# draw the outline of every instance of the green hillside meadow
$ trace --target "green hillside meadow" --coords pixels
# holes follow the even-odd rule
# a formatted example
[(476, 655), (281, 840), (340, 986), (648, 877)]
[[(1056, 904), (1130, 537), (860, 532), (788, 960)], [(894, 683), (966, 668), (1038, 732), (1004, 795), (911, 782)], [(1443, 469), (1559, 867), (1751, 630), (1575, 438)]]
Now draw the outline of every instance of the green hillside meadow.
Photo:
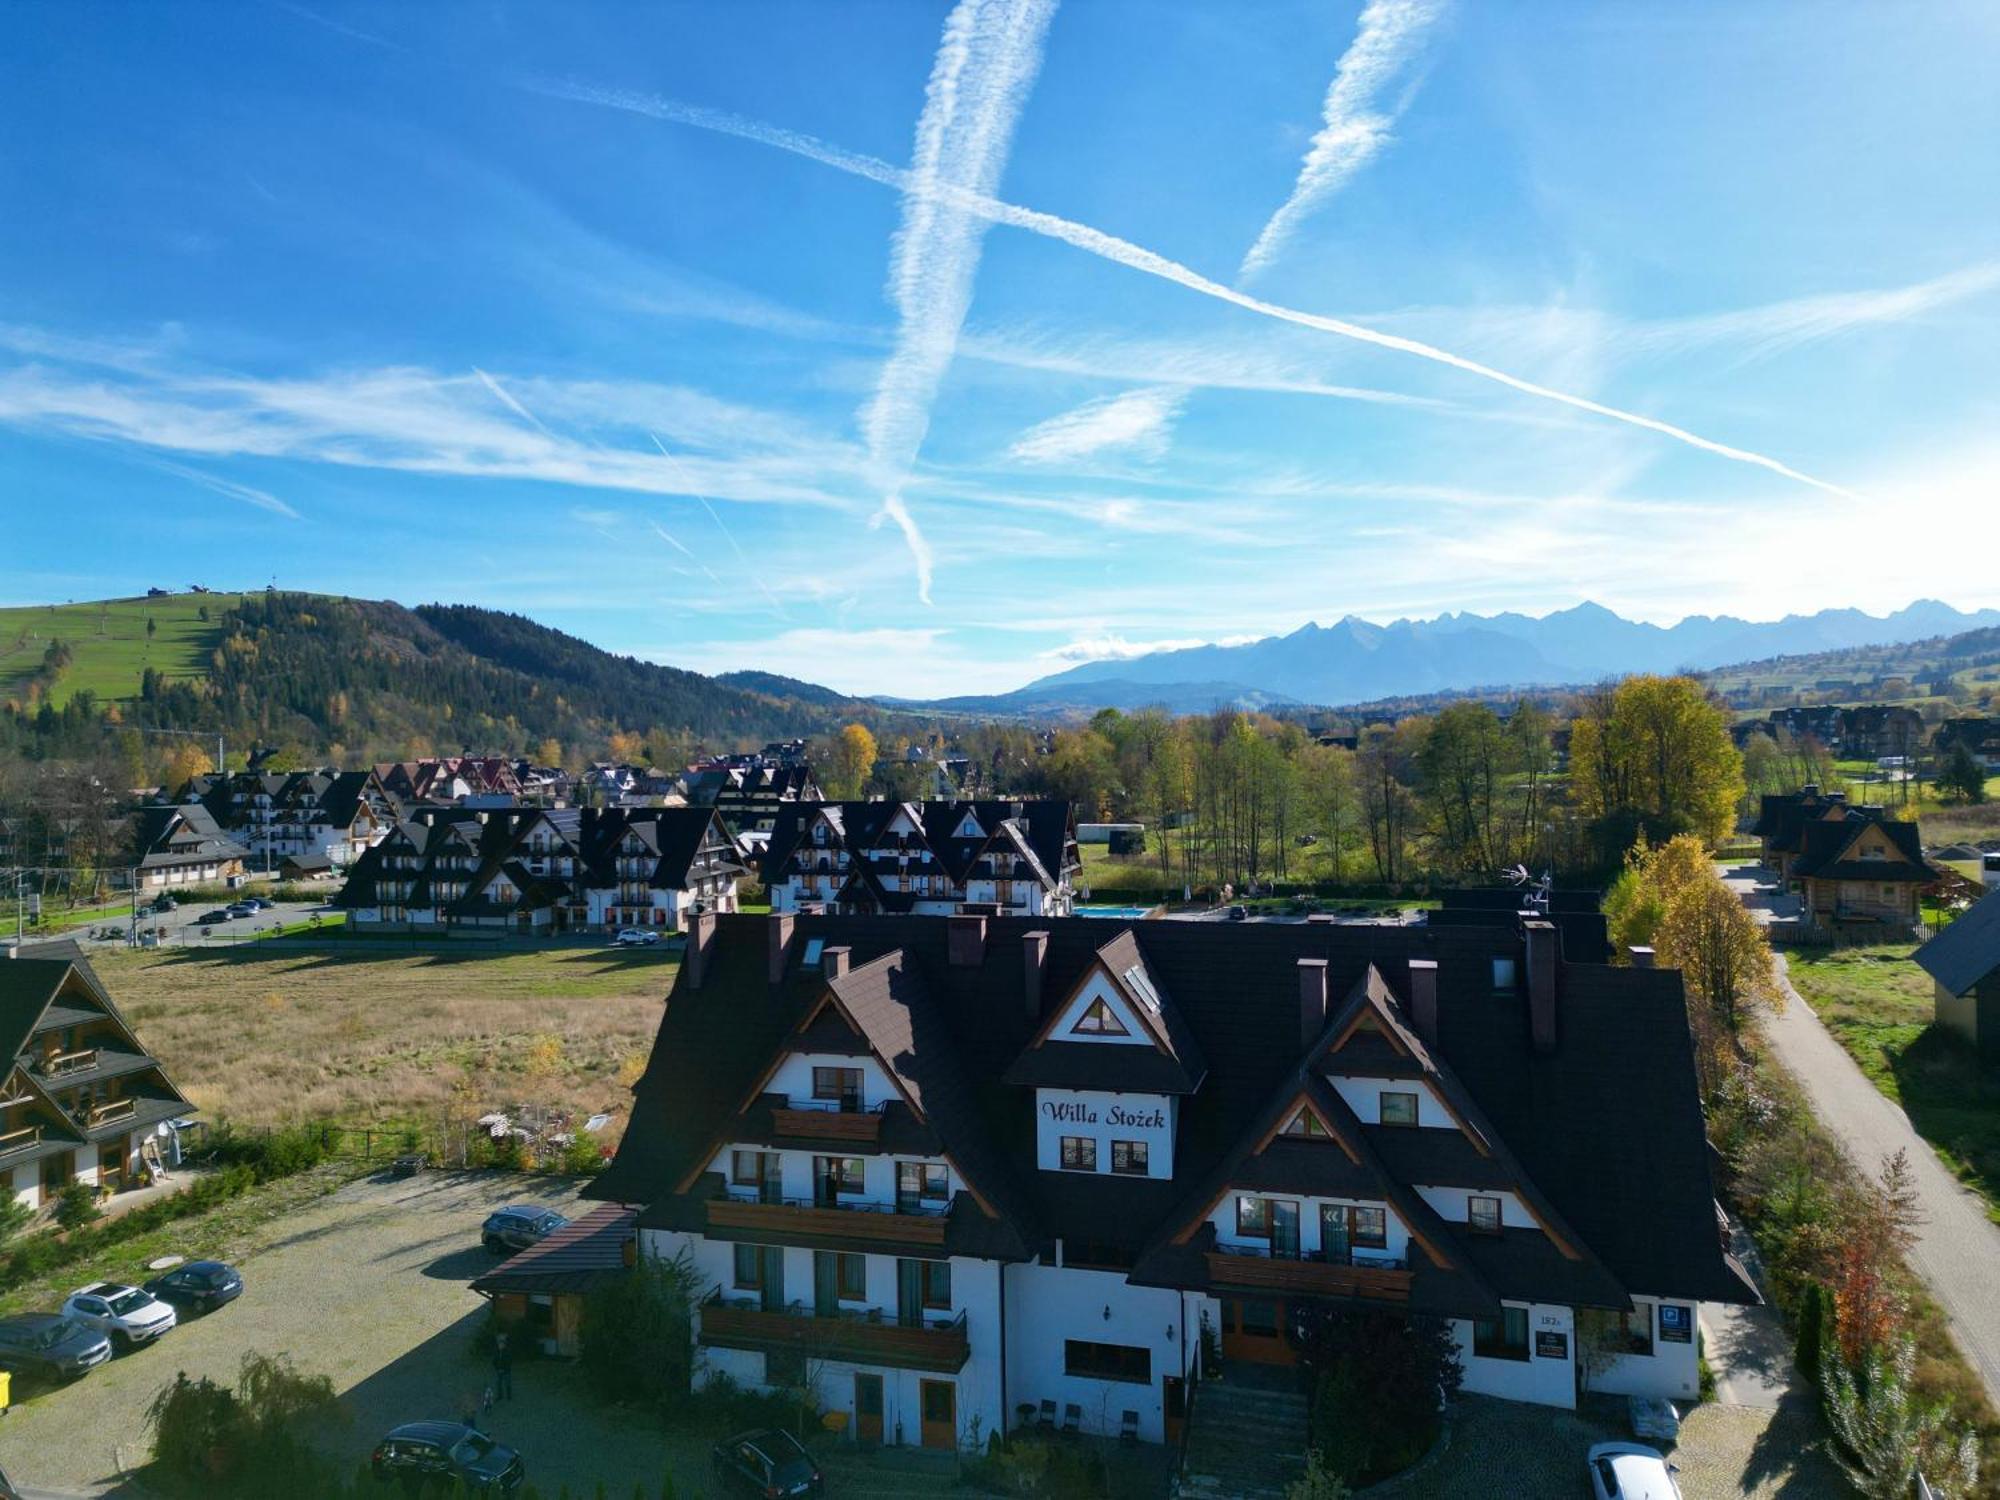
[[(142, 672), (148, 665), (177, 681), (203, 676), (222, 633), (222, 615), (239, 603), (243, 595), (213, 593), (0, 608), (0, 697), (18, 697), (39, 665), (52, 638), (69, 644), (74, 658), (49, 697), (58, 708), (79, 691), (89, 690), (102, 699), (132, 698), (138, 691)], [(147, 620), (153, 620), (156, 632), (148, 638)], [(200, 619), (205, 606), (210, 619)]]

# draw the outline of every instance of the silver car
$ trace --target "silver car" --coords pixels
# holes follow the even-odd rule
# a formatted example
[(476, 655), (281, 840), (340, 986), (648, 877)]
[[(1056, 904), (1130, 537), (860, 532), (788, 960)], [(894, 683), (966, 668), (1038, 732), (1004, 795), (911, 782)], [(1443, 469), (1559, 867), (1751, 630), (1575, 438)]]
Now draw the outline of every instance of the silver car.
[(1594, 1446), (1588, 1450), (1587, 1463), (1593, 1500), (1683, 1500), (1674, 1476), (1677, 1471), (1657, 1450), (1630, 1442), (1606, 1442)]
[(73, 1292), (63, 1305), (62, 1313), (108, 1336), (119, 1353), (157, 1340), (176, 1326), (177, 1316), (173, 1307), (139, 1287), (99, 1281)]

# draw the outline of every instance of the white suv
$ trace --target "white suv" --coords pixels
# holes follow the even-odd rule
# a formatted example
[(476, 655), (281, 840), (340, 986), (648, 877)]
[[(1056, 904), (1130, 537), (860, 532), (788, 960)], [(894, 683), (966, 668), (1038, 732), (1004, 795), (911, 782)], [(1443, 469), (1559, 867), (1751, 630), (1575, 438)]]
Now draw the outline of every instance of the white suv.
[(140, 1288), (114, 1283), (102, 1282), (89, 1285), (70, 1295), (63, 1307), (63, 1313), (109, 1336), (116, 1350), (121, 1352), (152, 1341), (174, 1328), (178, 1319), (173, 1308)]

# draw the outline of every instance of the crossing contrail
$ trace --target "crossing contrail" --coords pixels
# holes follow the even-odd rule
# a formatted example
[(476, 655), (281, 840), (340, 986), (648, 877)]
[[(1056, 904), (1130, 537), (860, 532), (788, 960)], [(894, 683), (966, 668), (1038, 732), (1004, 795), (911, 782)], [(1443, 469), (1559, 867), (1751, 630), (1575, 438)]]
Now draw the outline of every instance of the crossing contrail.
[[(1763, 469), (1815, 489), (1854, 500), (1865, 498), (1838, 484), (1810, 475), (1767, 455), (1715, 441), (1676, 425), (1536, 383), (1424, 342), (1272, 303), (1218, 283), (1175, 261), (1123, 239), (1079, 223), (942, 183), (927, 190), (972, 214), (1065, 243), (1096, 256), (1271, 319), (1319, 331), (1439, 364), (1535, 397), (1663, 435), (1701, 451)], [(911, 174), (884, 161), (763, 122), (667, 98), (538, 81), (525, 86), (544, 95), (618, 109), (767, 145), (906, 193), (918, 190)]]

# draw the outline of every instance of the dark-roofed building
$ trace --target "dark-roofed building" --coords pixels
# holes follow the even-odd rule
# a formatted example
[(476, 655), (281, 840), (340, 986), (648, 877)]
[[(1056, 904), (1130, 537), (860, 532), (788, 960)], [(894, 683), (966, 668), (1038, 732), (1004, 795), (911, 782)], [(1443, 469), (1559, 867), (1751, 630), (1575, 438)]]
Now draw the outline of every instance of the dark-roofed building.
[(1934, 980), (1935, 1022), (1974, 1044), (1985, 1062), (2000, 1062), (2000, 897), (1989, 893), (1917, 950), (1913, 958)]
[(1068, 915), (1073, 908), (1073, 877), (1081, 870), (1070, 803), (1062, 800), (799, 802), (781, 806), (760, 863), (774, 912), (800, 911), (815, 906), (851, 913), (942, 915), (961, 912), (996, 915)]
[(113, 1192), (136, 1185), (148, 1166), (160, 1163), (160, 1137), (168, 1122), (193, 1110), (140, 1043), (76, 944), (64, 942), (27, 949), (0, 961), (0, 1065), (6, 1080), (0, 1103), (0, 1191), (31, 1208), (43, 1207), (72, 1180)]
[(1918, 824), (1888, 820), (1879, 807), (1849, 807), (1844, 817), (1810, 819), (1801, 824), (1802, 845), (1790, 861), (1790, 876), (1801, 892), (1805, 920), (1814, 928), (1843, 935), (1900, 936), (1915, 929), (1921, 921), (1920, 892), (1938, 878), (1922, 854)]
[(626, 1274), (631, 1266), (636, 1232), (637, 1210), (606, 1202), (471, 1282), (471, 1289), (491, 1300), (498, 1322), (514, 1336), (534, 1338), (546, 1354), (573, 1356), (579, 1352), (579, 1329), (583, 1300), (595, 1289)]
[(1963, 716), (1943, 720), (1936, 728), (1932, 737), (1933, 749), (1940, 758), (1947, 757), (1957, 747), (1962, 746), (1989, 772), (2000, 771), (2000, 717), (1980, 716)]
[(1759, 841), (1761, 863), (1785, 881), (1791, 878), (1792, 866), (1803, 847), (1805, 825), (1812, 821), (1845, 819), (1850, 809), (1844, 791), (1822, 792), (1819, 786), (1810, 782), (1794, 793), (1763, 794), (1759, 814), (1749, 830)]
[(143, 806), (133, 813), (131, 828), (131, 854), (136, 867), (134, 878), (142, 890), (214, 883), (243, 875), (249, 850), (223, 832), (208, 809), (198, 802), (172, 806)]
[(700, 1375), (763, 1388), (809, 1380), (863, 1437), (955, 1448), (966, 1430), (1010, 1428), (1020, 1409), (1074, 1409), (1084, 1429), (1173, 1440), (1208, 1329), (1231, 1364), (1292, 1362), (1294, 1313), (1307, 1304), (1377, 1307), (1449, 1320), (1472, 1390), (1566, 1407), (1576, 1402), (1579, 1339), (1609, 1337), (1622, 1352), (1591, 1374), (1593, 1389), (1691, 1400), (1697, 1388), (1696, 1307), (1756, 1297), (1720, 1241), (1680, 974), (1567, 956), (1560, 927), (1533, 915), (1453, 927), (1146, 923), (1114, 927), (1093, 919), (782, 913), (697, 920), (618, 1154), (589, 1195), (638, 1208), (642, 1251), (691, 1263), (706, 1287), (697, 1318)]
[(207, 775), (193, 778), (178, 796), (181, 803), (200, 802), (216, 820), (218, 826), (243, 845), (260, 868), (271, 869), (287, 855), (321, 855), (336, 867), (346, 868), (390, 830), (400, 813), (400, 806), (372, 770), (324, 770), (286, 772), (243, 771), (225, 776)]

